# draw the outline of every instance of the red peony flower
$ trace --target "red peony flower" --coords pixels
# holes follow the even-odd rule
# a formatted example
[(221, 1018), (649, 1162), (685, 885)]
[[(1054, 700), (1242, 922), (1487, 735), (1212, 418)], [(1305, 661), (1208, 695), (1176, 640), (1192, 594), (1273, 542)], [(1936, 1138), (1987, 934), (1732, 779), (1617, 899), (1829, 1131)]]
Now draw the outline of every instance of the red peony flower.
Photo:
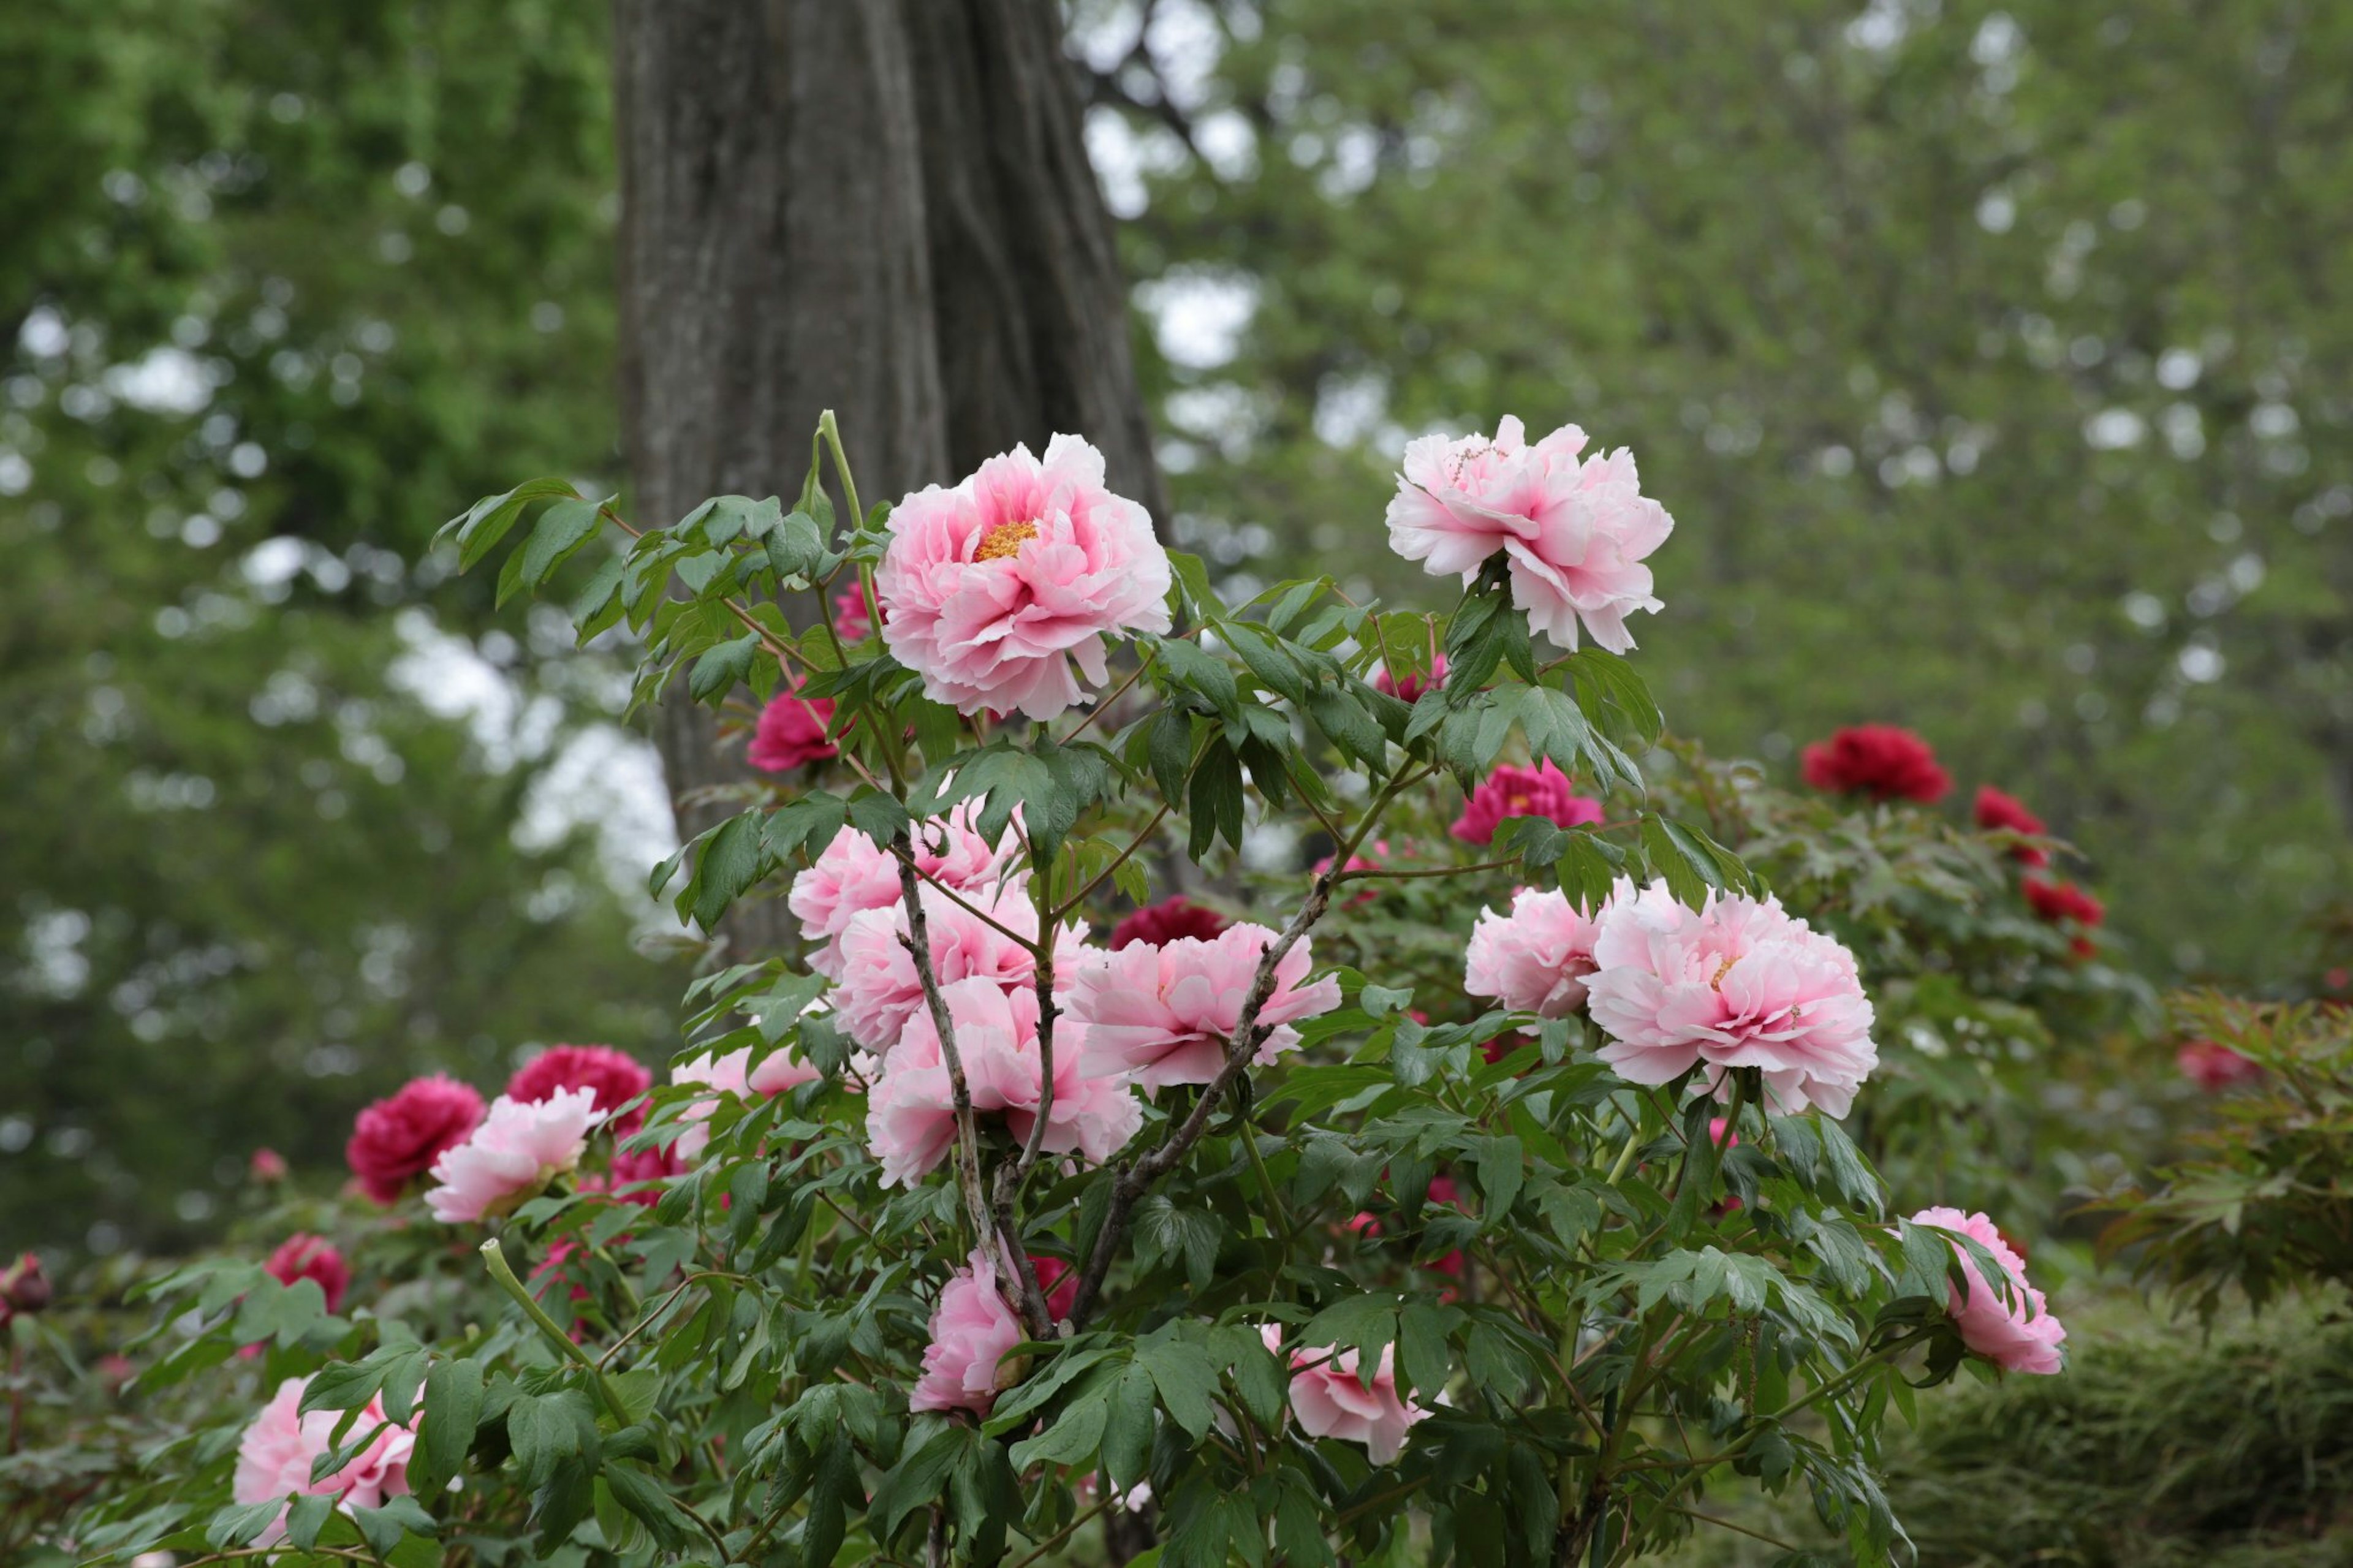
[(410, 1181), (427, 1172), (444, 1151), (463, 1142), (481, 1121), (486, 1111), (481, 1097), (470, 1087), (440, 1074), (412, 1080), (393, 1096), (372, 1104), (359, 1114), (345, 1150), (347, 1162), (366, 1194), (378, 1204), (393, 1204)]
[[(604, 1045), (574, 1046), (558, 1044), (541, 1052), (515, 1072), (506, 1089), (507, 1097), (523, 1104), (543, 1101), (562, 1089), (586, 1089), (594, 1092), (596, 1111), (609, 1119), (631, 1100), (644, 1094), (652, 1085), (651, 1072), (624, 1052)], [(646, 1109), (640, 1104), (617, 1120), (608, 1120), (605, 1125), (618, 1137), (626, 1137), (642, 1127)]]
[(1178, 895), (1133, 911), (1113, 925), (1109, 945), (1115, 952), (1139, 941), (1157, 947), (1182, 937), (1209, 941), (1227, 929), (1229, 922), (1216, 911)]
[(1047, 1256), (1030, 1255), (1029, 1258), (1045, 1300), (1049, 1319), (1058, 1323), (1069, 1318), (1075, 1305), (1080, 1281), (1077, 1272), (1064, 1260)]
[(1832, 794), (1862, 793), (1880, 800), (1905, 799), (1931, 804), (1942, 798), (1950, 788), (1950, 777), (1937, 763), (1928, 743), (1915, 732), (1894, 725), (1867, 724), (1838, 730), (1829, 740), (1808, 745), (1802, 752), (1802, 775), (1810, 786)]
[[(1989, 785), (1981, 785), (1975, 799), (1974, 814), (1977, 826), (1982, 830), (2040, 837), (2047, 831), (2046, 824), (2015, 797)], [(2049, 853), (2035, 845), (2017, 844), (2009, 850), (2013, 858), (2030, 867), (2040, 868), (2049, 865)]]
[(2104, 903), (2071, 881), (2029, 875), (2021, 879), (2021, 890), (2037, 916), (2051, 923), (2073, 922), (2086, 928), (2096, 928), (2104, 922), (2105, 912)]
[(2261, 1077), (2263, 1069), (2250, 1058), (2211, 1039), (2196, 1039), (2185, 1043), (2177, 1050), (2177, 1065), (2181, 1072), (2205, 1092), (2211, 1094)]
[(320, 1285), (328, 1312), (337, 1312), (344, 1300), (350, 1281), (350, 1269), (339, 1250), (324, 1238), (303, 1232), (289, 1236), (272, 1253), (264, 1264), (265, 1271), (282, 1285), (292, 1286), (298, 1279), (310, 1279)]
[(1375, 689), (1408, 703), (1415, 703), (1425, 691), (1443, 689), (1447, 678), (1448, 663), (1444, 656), (1440, 654), (1434, 657), (1430, 672), (1426, 675), (1411, 671), (1396, 678), (1386, 666), (1377, 673), (1374, 682)]
[(779, 692), (763, 709), (745, 754), (749, 764), (767, 772), (786, 772), (838, 755), (838, 748), (827, 739), (827, 728), (834, 715), (835, 704), (830, 699), (804, 700), (788, 692)]

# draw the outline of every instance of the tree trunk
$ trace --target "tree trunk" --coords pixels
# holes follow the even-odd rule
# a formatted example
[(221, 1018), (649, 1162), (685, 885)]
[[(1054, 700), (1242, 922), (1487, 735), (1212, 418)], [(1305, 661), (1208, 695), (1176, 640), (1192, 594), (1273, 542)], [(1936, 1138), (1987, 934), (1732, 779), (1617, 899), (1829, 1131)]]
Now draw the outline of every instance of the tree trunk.
[[(710, 493), (791, 494), (801, 481), (818, 411), (835, 408), (867, 504), (934, 482), (950, 483), (991, 453), (1064, 429), (1087, 435), (1105, 450), (1113, 482), (1158, 513), (1161, 496), (1129, 347), (1126, 300), (1105, 211), (1083, 152), (1079, 94), (1052, 0), (616, 0), (617, 100), (623, 206), (620, 237), (623, 437), (640, 517), (665, 525)], [(706, 792), (746, 776), (735, 748), (720, 746), (712, 716), (679, 696), (664, 706), (658, 738), (683, 837), (726, 814)], [(740, 953), (774, 951), (788, 927), (779, 902), (741, 906), (727, 931)]]

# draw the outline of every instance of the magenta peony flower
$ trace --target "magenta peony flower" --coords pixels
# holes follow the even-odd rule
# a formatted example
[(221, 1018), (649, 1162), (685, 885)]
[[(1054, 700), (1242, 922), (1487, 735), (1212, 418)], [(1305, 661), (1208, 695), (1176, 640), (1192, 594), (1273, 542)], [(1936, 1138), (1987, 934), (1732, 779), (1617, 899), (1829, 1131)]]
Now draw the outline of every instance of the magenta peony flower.
[(525, 1103), (540, 1101), (560, 1089), (587, 1089), (594, 1092), (596, 1108), (616, 1136), (628, 1137), (641, 1126), (646, 1116), (644, 1105), (631, 1106), (627, 1114), (616, 1119), (617, 1113), (651, 1088), (652, 1074), (633, 1058), (610, 1047), (599, 1045), (576, 1046), (558, 1044), (541, 1051), (514, 1073), (506, 1088), (507, 1098)]
[[(972, 977), (942, 985), (974, 1110), (979, 1117), (1001, 1117), (1011, 1138), (1026, 1142), (1036, 1123), (1041, 1083), (1038, 996), (1027, 986), (1009, 990), (992, 978)], [(882, 1166), (882, 1183), (912, 1185), (938, 1167), (954, 1142), (953, 1085), (929, 1009), (917, 1008), (870, 1089), (867, 1124), (870, 1148)], [(1141, 1110), (1122, 1072), (1094, 1065), (1085, 1048), (1087, 1028), (1076, 1016), (1067, 1016), (1056, 1027), (1053, 1093), (1042, 1149), (1055, 1153), (1077, 1152), (1100, 1164), (1124, 1146), (1141, 1126)]]
[(872, 624), (862, 585), (854, 579), (834, 597), (834, 625), (837, 635), (847, 643), (860, 641), (871, 635)]
[(507, 1213), (540, 1191), (555, 1176), (574, 1171), (584, 1152), (588, 1134), (599, 1121), (593, 1089), (557, 1089), (542, 1100), (524, 1103), (502, 1095), (493, 1101), (484, 1121), (465, 1142), (443, 1152), (430, 1172), (437, 1184), (427, 1192), (426, 1203), (437, 1220), (446, 1224), (470, 1223)]
[[(788, 907), (800, 922), (805, 939), (818, 945), (808, 960), (812, 971), (836, 980), (840, 974), (840, 940), (853, 919), (863, 910), (893, 908), (902, 899), (900, 868), (893, 856), (860, 831), (849, 827), (838, 834), (810, 867), (796, 876), (787, 896)], [(918, 869), (960, 892), (993, 891), (1001, 884), (1026, 886), (1026, 874), (1019, 869), (1020, 842), (1009, 826), (1000, 845), (993, 847), (970, 826), (978, 805), (970, 802), (956, 808), (946, 820), (923, 823), (913, 836)]]
[(1443, 654), (1435, 654), (1432, 658), (1431, 668), (1427, 676), (1409, 670), (1402, 678), (1395, 677), (1386, 666), (1377, 672), (1373, 682), (1375, 689), (1408, 703), (1415, 703), (1425, 691), (1443, 689), (1448, 672), (1448, 662)]
[(1516, 893), (1508, 916), (1482, 909), (1474, 927), (1467, 952), (1465, 991), (1472, 996), (1492, 998), (1510, 1011), (1535, 1013), (1548, 1019), (1567, 1016), (1586, 1003), (1586, 979), (1595, 968), (1593, 947), (1598, 931), (1597, 919), (1557, 890), (1525, 889)]
[(986, 1416), (1002, 1385), (1010, 1387), (1010, 1380), (1001, 1383), (1000, 1364), (1008, 1350), (1026, 1338), (1020, 1323), (999, 1292), (986, 1254), (976, 1248), (964, 1269), (956, 1270), (944, 1288), (930, 1323), (931, 1342), (923, 1354), (923, 1370), (910, 1395), (911, 1412), (965, 1409)]
[[(1974, 818), (1979, 829), (2037, 837), (2046, 834), (2046, 824), (2018, 799), (1990, 785), (1981, 785), (1974, 801)], [(2027, 866), (2039, 868), (2049, 865), (2049, 852), (2031, 844), (2014, 844), (2010, 850), (2010, 857)]]
[(1506, 416), (1493, 437), (1427, 436), (1409, 443), (1387, 519), (1392, 550), (1437, 576), (1459, 574), (1467, 584), (1499, 549), (1507, 556), (1514, 602), (1556, 647), (1576, 648), (1580, 626), (1601, 647), (1624, 654), (1635, 646), (1624, 618), (1635, 610), (1657, 611), (1651, 570), (1641, 563), (1671, 534), (1673, 521), (1658, 502), (1641, 495), (1635, 461), (1626, 449), (1583, 458), (1585, 432), (1565, 425), (1530, 447), (1520, 419)]
[(321, 1287), (327, 1312), (338, 1312), (347, 1294), (351, 1271), (340, 1252), (332, 1244), (314, 1235), (295, 1232), (280, 1244), (264, 1264), (264, 1271), (281, 1284), (290, 1287), (301, 1279), (311, 1279)]
[(374, 1103), (360, 1112), (346, 1147), (346, 1160), (367, 1196), (383, 1205), (396, 1202), (409, 1181), (426, 1173), (443, 1152), (466, 1139), (482, 1121), (485, 1110), (480, 1096), (470, 1087), (442, 1075), (413, 1079), (394, 1095)]
[(1637, 894), (1624, 881), (1598, 916), (1593, 973), (1587, 978), (1588, 1015), (1613, 1038), (1596, 1054), (1630, 1083), (1662, 1085), (1703, 1064), (1713, 1085), (1733, 1068), (1759, 1067), (1771, 1108), (1787, 1114), (1814, 1105), (1842, 1118), (1855, 1089), (1877, 1064), (1869, 1033), (1874, 1016), (1849, 951), (1782, 910), (1778, 900), (1714, 893), (1699, 911), (1676, 903), (1662, 880)]
[[(1302, 1431), (1313, 1437), (1332, 1437), (1363, 1443), (1375, 1464), (1388, 1464), (1398, 1457), (1410, 1427), (1432, 1413), (1398, 1396), (1394, 1368), (1394, 1346), (1384, 1347), (1369, 1387), (1360, 1374), (1359, 1352), (1306, 1347), (1291, 1352), (1290, 1402)], [(1282, 1356), (1282, 1330), (1267, 1324), (1261, 1331), (1268, 1351)]]
[(1131, 632), (1166, 633), (1172, 625), (1165, 599), (1172, 582), (1171, 566), (1143, 507), (1106, 489), (1102, 454), (1080, 437), (1056, 435), (1039, 461), (1024, 445), (989, 460), (953, 490), (934, 486), (902, 500), (888, 520), (891, 540), (875, 578), (885, 645), (898, 660), (922, 674), (926, 695), (966, 713), (1018, 710), (1038, 721), (1050, 719), (1082, 699), (1071, 665), (1098, 687), (1107, 679), (1104, 637)]
[(1801, 771), (1808, 785), (1832, 794), (1861, 793), (1880, 800), (1906, 799), (1926, 804), (1939, 800), (1950, 790), (1951, 777), (1938, 763), (1927, 742), (1912, 731), (1887, 724), (1868, 724), (1840, 729), (1827, 741), (1808, 744), (1801, 753)]
[(2027, 1284), (2024, 1260), (1986, 1215), (1941, 1206), (1921, 1210), (1907, 1222), (1966, 1236), (1980, 1244), (2007, 1275), (1999, 1289), (1981, 1274), (1979, 1266), (1957, 1241), (1953, 1246), (1969, 1286), (1966, 1295), (1953, 1288), (1948, 1304), (1967, 1347), (2009, 1371), (2047, 1375), (2063, 1370), (2061, 1346), (2067, 1336), (2063, 1326), (2049, 1312), (2043, 1292)]
[(2211, 1095), (2263, 1076), (2263, 1069), (2256, 1062), (2238, 1052), (2210, 1038), (2187, 1041), (2177, 1050), (2177, 1068), (2203, 1091)]
[[(308, 1379), (287, 1379), (248, 1426), (239, 1442), (231, 1493), (236, 1503), (251, 1504), (299, 1495), (333, 1496), (341, 1510), (376, 1507), (410, 1490), (406, 1472), (416, 1437), (411, 1426), (388, 1423), (348, 1464), (314, 1482), (311, 1478), (313, 1460), (335, 1448), (332, 1436), (346, 1413), (330, 1410), (296, 1414)], [(356, 1440), (387, 1420), (380, 1398), (372, 1398), (353, 1420), (345, 1440)], [(258, 1539), (258, 1545), (272, 1545), (285, 1534), (284, 1511)]]
[(805, 700), (795, 694), (802, 683), (796, 680), (789, 690), (780, 691), (763, 707), (745, 753), (748, 763), (765, 772), (786, 772), (838, 755), (838, 747), (827, 738), (827, 730), (834, 716), (835, 704), (831, 699)]
[[(1209, 1084), (1220, 1069), (1263, 955), (1278, 934), (1265, 926), (1245, 922), (1233, 925), (1213, 939), (1179, 938), (1162, 945), (1138, 942), (1111, 953), (1094, 953), (1080, 967), (1070, 1006), (1073, 1016), (1086, 1023), (1086, 1058), (1091, 1072), (1128, 1072), (1147, 1095), (1168, 1084)], [(1303, 938), (1288, 951), (1275, 967), (1275, 985), (1257, 1020), (1272, 1027), (1255, 1056), (1261, 1064), (1298, 1047), (1301, 1038), (1292, 1024), (1333, 1010), (1341, 1002), (1338, 982), (1331, 977), (1308, 984), (1313, 944)]]
[(254, 1149), (248, 1163), (248, 1178), (257, 1184), (270, 1185), (285, 1181), (290, 1173), (284, 1157), (272, 1148), (263, 1146)]
[(1159, 945), (1179, 937), (1212, 939), (1227, 929), (1229, 922), (1219, 912), (1177, 895), (1157, 903), (1134, 910), (1113, 926), (1109, 945), (1114, 952), (1138, 942)]
[(1454, 837), (1477, 846), (1489, 846), (1504, 820), (1517, 816), (1545, 817), (1565, 828), (1605, 820), (1600, 801), (1577, 794), (1568, 777), (1548, 758), (1534, 768), (1510, 764), (1499, 766), (1470, 794), (1461, 816), (1450, 828)]
[[(833, 1000), (844, 1030), (860, 1045), (879, 1054), (891, 1052), (912, 1016), (924, 1006), (919, 976), (905, 940), (910, 929), (903, 908), (863, 911), (851, 921), (841, 940), (842, 965)], [(922, 891), (934, 973), (940, 984), (979, 976), (1004, 985), (1029, 986), (1035, 970), (1032, 954), (1005, 932), (1033, 933), (1037, 928), (1037, 913), (1024, 886), (1001, 886), (990, 893), (976, 889), (965, 900), (989, 917), (988, 921), (927, 885)], [(1082, 927), (1069, 923), (1057, 935), (1055, 955), (1058, 976), (1074, 973), (1084, 949)]]

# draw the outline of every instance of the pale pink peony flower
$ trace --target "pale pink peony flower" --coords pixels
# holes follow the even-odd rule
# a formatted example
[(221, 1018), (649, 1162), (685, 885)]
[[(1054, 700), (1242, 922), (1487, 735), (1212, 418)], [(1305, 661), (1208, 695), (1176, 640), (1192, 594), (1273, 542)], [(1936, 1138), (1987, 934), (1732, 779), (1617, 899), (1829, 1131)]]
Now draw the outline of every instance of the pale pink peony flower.
[(1010, 1369), (1001, 1366), (1007, 1351), (1026, 1337), (1018, 1320), (1000, 1293), (986, 1254), (976, 1248), (964, 1269), (956, 1270), (944, 1288), (930, 1323), (931, 1340), (923, 1356), (923, 1370), (910, 1395), (910, 1409), (916, 1412), (963, 1409), (986, 1416), (1000, 1389), (1000, 1376)]
[[(925, 1006), (919, 976), (906, 941), (910, 929), (903, 907), (860, 912), (843, 934), (841, 971), (831, 999), (846, 1033), (863, 1047), (887, 1057), (913, 1016)], [(1032, 954), (1005, 931), (1029, 936), (1037, 930), (1037, 914), (1025, 886), (1016, 885), (963, 894), (971, 910), (928, 885), (922, 889), (934, 974), (941, 984), (978, 976), (1006, 986), (1029, 986), (1036, 968)], [(1074, 973), (1084, 950), (1084, 928), (1069, 923), (1057, 933), (1055, 953), (1057, 976)]]
[(601, 1119), (594, 1089), (556, 1089), (544, 1100), (522, 1102), (502, 1095), (493, 1101), (482, 1123), (461, 1143), (441, 1153), (429, 1173), (437, 1184), (427, 1191), (426, 1201), (435, 1218), (444, 1223), (470, 1223), (505, 1214), (543, 1189), (551, 1180), (577, 1167), (590, 1131)]
[[(1393, 1346), (1385, 1346), (1368, 1388), (1360, 1373), (1359, 1352), (1353, 1349), (1335, 1352), (1330, 1347), (1304, 1348), (1291, 1352), (1290, 1402), (1302, 1431), (1313, 1437), (1332, 1437), (1366, 1444), (1369, 1458), (1377, 1464), (1388, 1464), (1398, 1457), (1410, 1426), (1430, 1415), (1430, 1410), (1399, 1397), (1395, 1376)], [(1267, 1350), (1281, 1356), (1282, 1331), (1274, 1325), (1264, 1325), (1261, 1331)]]
[[(345, 1413), (328, 1409), (297, 1415), (308, 1378), (286, 1379), (240, 1437), (232, 1486), (234, 1502), (252, 1504), (299, 1495), (332, 1495), (343, 1511), (382, 1506), (387, 1499), (409, 1493), (406, 1468), (415, 1447), (415, 1432), (407, 1426), (389, 1424), (343, 1468), (314, 1482), (311, 1478), (312, 1461), (334, 1448), (332, 1435)], [(373, 1398), (355, 1417), (345, 1439), (356, 1439), (387, 1420), (380, 1398)], [(285, 1535), (285, 1513), (258, 1537), (259, 1545), (273, 1545)]]
[(1713, 893), (1699, 911), (1676, 903), (1662, 880), (1637, 894), (1624, 882), (1599, 913), (1588, 989), (1589, 1016), (1614, 1038), (1596, 1054), (1631, 1083), (1662, 1085), (1703, 1064), (1713, 1085), (1730, 1068), (1759, 1068), (1771, 1108), (1785, 1114), (1813, 1105), (1841, 1118), (1878, 1058), (1869, 1033), (1874, 1017), (1849, 951), (1785, 911), (1777, 900)]
[(1040, 461), (1024, 445), (991, 459), (952, 490), (934, 486), (903, 499), (888, 520), (891, 540), (875, 577), (884, 643), (895, 658), (922, 675), (926, 695), (966, 713), (1017, 710), (1038, 721), (1053, 718), (1082, 697), (1071, 665), (1097, 686), (1106, 680), (1105, 635), (1169, 631), (1170, 563), (1143, 507), (1105, 489), (1103, 455), (1080, 437), (1057, 434)]
[[(839, 943), (852, 919), (865, 910), (895, 907), (903, 896), (899, 864), (889, 851), (855, 828), (844, 828), (792, 883), (786, 900), (807, 940), (818, 945), (808, 960), (813, 972), (836, 979), (840, 973)], [(957, 891), (993, 890), (1001, 883), (1026, 885), (1026, 874), (1018, 869), (1019, 839), (1009, 826), (999, 845), (992, 846), (971, 826), (979, 805), (967, 801), (945, 819), (919, 825), (913, 837), (918, 869)]]
[(1577, 794), (1570, 779), (1548, 758), (1536, 766), (1500, 765), (1468, 795), (1462, 814), (1449, 830), (1459, 840), (1479, 846), (1490, 845), (1503, 822), (1513, 817), (1543, 817), (1565, 828), (1602, 823), (1605, 816), (1600, 801)]
[(1514, 602), (1551, 641), (1566, 649), (1577, 647), (1579, 624), (1599, 645), (1621, 654), (1635, 646), (1624, 619), (1633, 610), (1659, 610), (1650, 569), (1641, 563), (1671, 534), (1672, 520), (1659, 503), (1641, 495), (1635, 462), (1627, 449), (1580, 458), (1588, 437), (1575, 425), (1562, 426), (1530, 447), (1519, 418), (1506, 416), (1493, 437), (1427, 436), (1409, 442), (1387, 517), (1392, 549), (1438, 576), (1459, 574), (1467, 584), (1497, 550), (1506, 553)]
[(2056, 1373), (2063, 1367), (2060, 1346), (2067, 1337), (2063, 1327), (2048, 1310), (2044, 1293), (2026, 1283), (2024, 1260), (1986, 1215), (1941, 1206), (1921, 1210), (1908, 1223), (1964, 1235), (1980, 1244), (2008, 1276), (2000, 1290), (1981, 1274), (1978, 1265), (1957, 1241), (1953, 1246), (1969, 1286), (1966, 1297), (1955, 1287), (1947, 1303), (1968, 1348), (2010, 1371), (2036, 1374)]
[[(981, 1118), (1000, 1117), (1012, 1138), (1026, 1142), (1036, 1123), (1041, 1080), (1038, 999), (1030, 988), (1008, 990), (990, 978), (974, 977), (942, 986), (974, 1110)], [(939, 1166), (954, 1141), (953, 1089), (937, 1031), (927, 1007), (914, 1013), (870, 1090), (867, 1123), (870, 1147), (881, 1164), (883, 1184), (913, 1184)], [(1141, 1126), (1141, 1110), (1123, 1073), (1090, 1066), (1084, 1022), (1066, 1015), (1056, 1027), (1052, 1100), (1041, 1148), (1054, 1153), (1078, 1152), (1100, 1164), (1126, 1144)]]
[(773, 1050), (755, 1066), (751, 1063), (751, 1047), (746, 1047), (721, 1055), (707, 1052), (671, 1068), (672, 1084), (697, 1084), (712, 1091), (687, 1108), (681, 1118), (690, 1123), (669, 1147), (670, 1157), (681, 1167), (699, 1158), (709, 1143), (711, 1134), (706, 1123), (717, 1108), (717, 1095), (773, 1098), (823, 1076), (818, 1068), (785, 1047)]
[(1494, 999), (1506, 1009), (1553, 1018), (1568, 1016), (1586, 1003), (1588, 976), (1593, 972), (1598, 920), (1557, 890), (1525, 889), (1516, 893), (1508, 915), (1482, 910), (1468, 946), (1465, 989), (1470, 995)]
[[(1170, 1084), (1208, 1084), (1219, 1071), (1255, 978), (1260, 961), (1278, 934), (1263, 925), (1235, 923), (1213, 939), (1180, 938), (1159, 946), (1138, 942), (1116, 952), (1092, 954), (1080, 968), (1071, 1004), (1071, 1015), (1086, 1023), (1087, 1066), (1094, 1072), (1127, 1071), (1148, 1094)], [(1298, 1047), (1297, 1021), (1330, 1011), (1340, 1004), (1339, 985), (1334, 977), (1306, 984), (1313, 963), (1311, 942), (1303, 938), (1276, 964), (1274, 986), (1257, 1020), (1273, 1027), (1255, 1055), (1261, 1064)]]

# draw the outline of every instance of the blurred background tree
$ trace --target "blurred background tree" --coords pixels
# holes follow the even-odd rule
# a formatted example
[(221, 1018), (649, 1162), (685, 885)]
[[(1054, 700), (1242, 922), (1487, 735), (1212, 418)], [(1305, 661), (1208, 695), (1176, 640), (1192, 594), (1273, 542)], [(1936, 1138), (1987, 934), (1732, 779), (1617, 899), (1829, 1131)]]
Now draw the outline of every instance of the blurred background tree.
[(1082, 6), (1080, 37), (1097, 80), (1096, 146), (1163, 348), (1161, 424), (1179, 540), (1245, 572), (1320, 559), (1343, 574), (1407, 571), (1377, 544), (1400, 442), (1428, 427), (1487, 428), (1504, 412), (1632, 447), (1683, 529), (1658, 561), (1669, 611), (1637, 631), (1674, 727), (1792, 772), (1795, 748), (1842, 723), (1883, 719), (1924, 730), (1968, 791), (1990, 781), (2024, 796), (2085, 850), (2140, 961), (2153, 969), (2274, 981), (2308, 960), (2296, 929), (2353, 879), (2353, 323), (2341, 279), (2353, 220), (2353, 12), (2267, 0), (2087, 5), (2078, 0), (1886, 0), (1675, 7), (1613, 0), (1133, 0)]

